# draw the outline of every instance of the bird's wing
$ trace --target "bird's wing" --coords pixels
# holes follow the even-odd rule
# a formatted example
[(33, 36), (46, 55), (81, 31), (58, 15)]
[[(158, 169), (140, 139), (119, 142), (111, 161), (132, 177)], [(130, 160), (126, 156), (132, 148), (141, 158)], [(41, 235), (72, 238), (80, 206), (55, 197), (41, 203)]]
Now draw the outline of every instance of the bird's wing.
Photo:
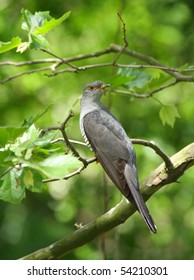
[[(127, 184), (124, 174), (125, 167), (126, 163), (130, 160), (130, 157), (135, 157), (133, 149), (130, 154), (129, 150), (128, 143), (124, 136), (124, 131), (120, 126), (115, 119), (103, 112), (96, 110), (86, 115), (83, 119), (83, 126), (85, 134), (93, 149), (96, 154), (98, 160), (101, 164), (110, 178), (123, 194), (128, 198), (130, 198), (130, 190)], [(133, 167), (134, 168), (133, 173), (134, 180), (136, 180), (135, 184), (138, 187), (137, 177), (135, 163)]]

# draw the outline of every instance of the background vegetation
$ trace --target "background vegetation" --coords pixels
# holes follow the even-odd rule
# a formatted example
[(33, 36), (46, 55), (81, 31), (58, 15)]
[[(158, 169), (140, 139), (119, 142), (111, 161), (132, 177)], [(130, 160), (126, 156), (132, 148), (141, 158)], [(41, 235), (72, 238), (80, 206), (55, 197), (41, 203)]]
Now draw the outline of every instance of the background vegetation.
[[(17, 35), (25, 37), (25, 33), (21, 30), (21, 9), (25, 8), (32, 12), (49, 10), (52, 17), (59, 18), (66, 12), (71, 11), (70, 18), (46, 36), (52, 47), (51, 51), (58, 56), (67, 58), (82, 54), (90, 53), (107, 48), (112, 43), (123, 45), (122, 25), (117, 15), (118, 10), (126, 24), (126, 32), (129, 48), (155, 58), (170, 67), (179, 67), (188, 63), (192, 66), (193, 62), (194, 48), (193, 20), (194, 6), (193, 1), (170, 0), (154, 1), (150, 0), (122, 1), (111, 0), (103, 1), (88, 0), (75, 1), (63, 0), (49, 1), (24, 1), (2, 0), (0, 4), (0, 39), (5, 42)], [(11, 204), (7, 202), (0, 201), (0, 259), (16, 259), (48, 245), (63, 237), (71, 234), (75, 229), (75, 224), (87, 223), (96, 218), (105, 212), (105, 195), (108, 190), (108, 210), (121, 200), (120, 193), (104, 175), (102, 168), (94, 163), (80, 174), (67, 181), (62, 181), (45, 184), (44, 192), (40, 193), (26, 192), (26, 198), (19, 204)], [(194, 194), (193, 190), (194, 178), (193, 170), (189, 169), (181, 178), (180, 182), (165, 187), (151, 198), (147, 204), (158, 228), (158, 234), (153, 235), (148, 231), (139, 214), (136, 214), (123, 224), (99, 238), (77, 249), (66, 255), (64, 259), (102, 259), (106, 257), (110, 259), (193, 259), (194, 233)], [(42, 72), (23, 76), (0, 85), (0, 107), (1, 115), (0, 126), (21, 126), (25, 119), (35, 115), (49, 105), (53, 104), (52, 108), (37, 122), (38, 128), (44, 128), (62, 123), (71, 108), (76, 115), (69, 121), (67, 131), (69, 138), (83, 141), (79, 129), (79, 98), (86, 83), (99, 79), (107, 83), (113, 82), (117, 70), (112, 67), (102, 67), (76, 73), (66, 73), (50, 77), (46, 76)], [(194, 87), (193, 83), (181, 83), (157, 93), (156, 100), (152, 98), (142, 99), (114, 93), (105, 95), (104, 101), (118, 118), (125, 128), (130, 137), (155, 141), (168, 155), (172, 155), (193, 141), (194, 97), (193, 93)], [(135, 145), (140, 181), (161, 163), (161, 159), (151, 150), (143, 146)], [(29, 50), (21, 54), (12, 50), (1, 55), (1, 61), (23, 61), (53, 57), (40, 51)], [(159, 114), (161, 107), (160, 103), (176, 105), (180, 116), (176, 121), (173, 127), (162, 123)], [(5, 66), (0, 68), (0, 76), (2, 80), (19, 72), (18, 68)], [(93, 156), (87, 148), (78, 147), (80, 154), (89, 158)], [(100, 58), (100, 63), (114, 60), (117, 54), (112, 54)], [(127, 57), (127, 64), (139, 64), (139, 60)], [(126, 63), (126, 56), (120, 56), (119, 63)], [(26, 71), (35, 67), (30, 65), (24, 67)], [(99, 63), (99, 58), (93, 58), (93, 63)], [(105, 184), (108, 188), (105, 192)]]

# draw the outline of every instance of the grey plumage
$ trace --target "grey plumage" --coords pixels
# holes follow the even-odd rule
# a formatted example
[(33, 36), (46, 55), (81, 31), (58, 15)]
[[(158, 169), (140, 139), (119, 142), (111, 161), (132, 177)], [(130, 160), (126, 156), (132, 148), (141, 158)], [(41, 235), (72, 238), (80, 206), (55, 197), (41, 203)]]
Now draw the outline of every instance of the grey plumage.
[(138, 179), (136, 165), (136, 156), (131, 141), (126, 134), (123, 128), (116, 118), (111, 113), (101, 102), (100, 99), (106, 87), (109, 86), (99, 81), (95, 81), (95, 82), (88, 84), (84, 89), (81, 101), (80, 126), (81, 131), (86, 143), (90, 146), (95, 153), (98, 161), (99, 161), (110, 178), (117, 187), (130, 202), (135, 206), (142, 216), (147, 225), (152, 232), (156, 233), (156, 227), (151, 216), (150, 215), (139, 189)]

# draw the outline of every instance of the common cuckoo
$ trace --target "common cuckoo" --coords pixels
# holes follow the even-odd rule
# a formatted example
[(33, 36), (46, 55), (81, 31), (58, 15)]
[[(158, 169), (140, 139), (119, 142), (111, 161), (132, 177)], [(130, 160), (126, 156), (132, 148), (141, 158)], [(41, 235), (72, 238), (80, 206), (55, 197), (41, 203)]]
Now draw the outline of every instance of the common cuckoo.
[(123, 128), (116, 118), (111, 113), (101, 102), (100, 100), (105, 90), (109, 85), (99, 81), (95, 81), (85, 86), (81, 100), (80, 126), (81, 132), (87, 145), (91, 147), (95, 154), (98, 162), (100, 162), (105, 171), (113, 182), (121, 192), (136, 208), (139, 211), (148, 227), (152, 232), (156, 233), (156, 227), (152, 218), (149, 213), (142, 196), (140, 192), (136, 166), (136, 156), (131, 142)]

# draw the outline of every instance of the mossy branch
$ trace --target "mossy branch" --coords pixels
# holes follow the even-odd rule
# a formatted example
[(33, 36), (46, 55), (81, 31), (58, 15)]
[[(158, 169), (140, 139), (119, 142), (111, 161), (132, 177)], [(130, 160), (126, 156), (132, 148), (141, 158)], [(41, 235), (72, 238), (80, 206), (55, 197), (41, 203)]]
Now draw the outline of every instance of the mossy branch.
[[(108, 231), (112, 229), (118, 225), (125, 222), (135, 211), (131, 204), (124, 199), (120, 203), (106, 213), (95, 220), (83, 226), (78, 229), (70, 236), (64, 238), (54, 243), (47, 247), (40, 249), (20, 259), (27, 260), (55, 259), (60, 258), (69, 252), (89, 242), (99, 236), (103, 233)], [(158, 190), (164, 186), (173, 182), (176, 182), (184, 173), (189, 168), (194, 165), (194, 142), (181, 150), (170, 158), (174, 168), (169, 171), (163, 163), (150, 174), (141, 184), (141, 189), (145, 200), (147, 200)]]

